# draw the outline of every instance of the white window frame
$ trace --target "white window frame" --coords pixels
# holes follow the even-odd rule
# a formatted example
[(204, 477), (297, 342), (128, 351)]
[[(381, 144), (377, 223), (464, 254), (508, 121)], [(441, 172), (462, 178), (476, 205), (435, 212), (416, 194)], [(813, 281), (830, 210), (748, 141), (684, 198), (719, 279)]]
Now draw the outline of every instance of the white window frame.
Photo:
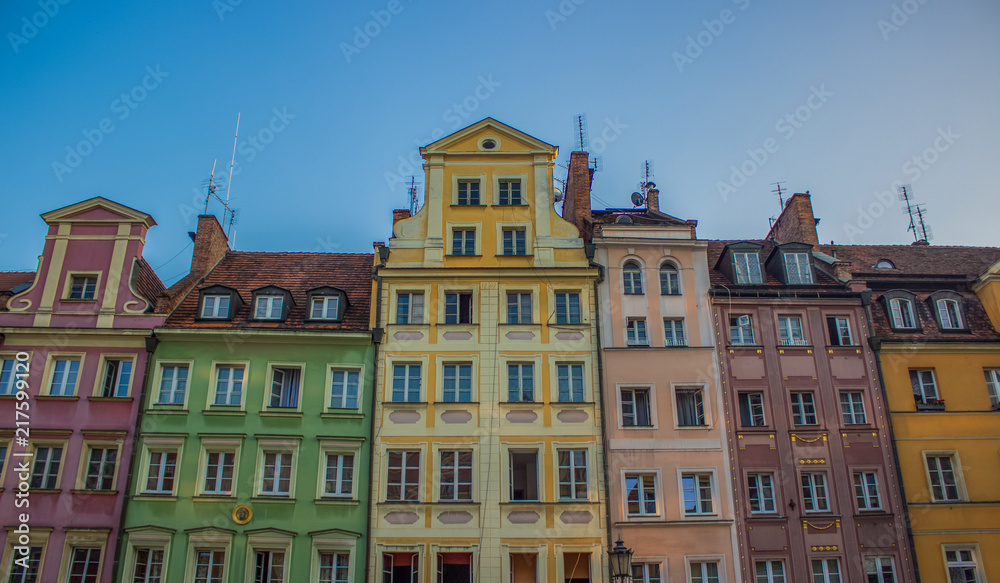
[[(524, 256), (528, 255), (527, 230), (523, 227), (506, 227), (501, 229), (501, 255), (506, 256)], [(509, 245), (509, 250), (512, 251), (508, 253), (508, 233), (510, 238)]]
[[(819, 422), (819, 415), (816, 406), (815, 392), (811, 391), (796, 391), (794, 390), (790, 392), (790, 400), (793, 425), (806, 427), (809, 426), (818, 426)], [(811, 413), (807, 410), (811, 409)]]
[(253, 320), (281, 320), (285, 297), (283, 294), (260, 294), (255, 297), (254, 314)]
[[(845, 425), (863, 425), (868, 424), (867, 412), (865, 401), (865, 395), (863, 390), (858, 389), (856, 390), (842, 390), (839, 395), (841, 408), (842, 420)], [(857, 410), (860, 406), (860, 411)]]
[[(720, 555), (713, 555), (711, 556), (685, 556), (687, 579), (688, 582), (697, 583), (715, 583), (709, 576), (707, 569), (703, 569), (701, 565), (713, 564), (717, 565), (718, 583), (725, 583), (726, 579), (726, 573), (724, 557)], [(697, 578), (695, 575), (695, 565), (699, 565)]]
[[(202, 295), (201, 299), (202, 303), (200, 313), (200, 319), (228, 319), (230, 310), (232, 305), (232, 294), (228, 293), (223, 293), (219, 294), (208, 294)], [(224, 299), (225, 306), (223, 310), (222, 301)]]
[(806, 346), (807, 342), (805, 338), (803, 322), (801, 315), (778, 315), (779, 344), (782, 346)]
[[(250, 361), (231, 361), (221, 362), (212, 361), (212, 371), (209, 388), (207, 392), (207, 401), (206, 408), (210, 409), (217, 408), (236, 408), (241, 410), (244, 408), (247, 394), (247, 385), (250, 375)], [(242, 369), (243, 373), (240, 382), (239, 402), (234, 404), (232, 397), (235, 392), (235, 377), (230, 375), (227, 381), (227, 386), (225, 403), (216, 404), (217, 394), (219, 387), (219, 374), (222, 368), (233, 370)]]
[[(388, 363), (388, 375), (386, 402), (401, 403), (408, 403), (421, 402), (424, 397), (424, 370), (427, 364), (420, 362), (409, 362), (403, 361), (397, 362), (393, 361)], [(395, 383), (397, 367), (403, 367), (404, 376), (403, 374), (402, 398), (397, 400), (395, 397), (396, 390)], [(416, 399), (409, 398), (414, 390), (416, 391)], [(414, 376), (412, 367), (416, 367), (416, 373)], [(413, 385), (415, 381), (416, 386)]]
[(961, 304), (956, 300), (952, 298), (942, 298), (935, 301), (935, 306), (942, 329), (947, 330), (960, 330), (965, 329), (964, 320), (961, 308)]
[(735, 283), (742, 285), (755, 284), (762, 284), (763, 280), (758, 251), (742, 251), (738, 252), (733, 252), (734, 272), (736, 279)]
[[(911, 382), (911, 386), (914, 390), (914, 394), (920, 397), (922, 403), (927, 404), (933, 402), (937, 402), (942, 401), (936, 380), (936, 376), (933, 369), (910, 369), (909, 372)], [(928, 389), (933, 390), (933, 396), (930, 395)]]
[[(326, 411), (335, 410), (360, 410), (363, 400), (364, 384), (364, 366), (352, 367), (348, 365), (328, 365), (327, 370), (326, 386), (329, 390), (325, 397), (325, 407)], [(351, 375), (356, 375), (356, 394), (353, 398), (356, 406), (351, 407), (349, 390), (352, 386)], [(334, 390), (338, 386), (342, 391), (339, 401)], [(337, 384), (338, 372), (342, 377), (342, 383)]]
[(883, 506), (879, 472), (873, 469), (855, 469), (852, 473), (852, 477), (855, 494), (855, 501), (858, 511), (873, 511), (882, 510)]
[[(630, 385), (618, 387), (618, 405), (619, 428), (626, 429), (651, 429), (656, 427), (655, 416), (655, 393), (652, 386), (644, 385), (642, 386)], [(636, 398), (636, 394), (645, 394), (645, 402), (646, 416), (648, 420), (648, 424), (638, 424), (639, 417), (638, 412), (640, 408)], [(630, 393), (632, 423), (626, 423), (626, 401), (626, 393)]]
[[(472, 325), (477, 323), (477, 310), (478, 298), (474, 290), (468, 289), (451, 289), (442, 291), (441, 295), (442, 301), (440, 314), (444, 316), (443, 320), (440, 324), (449, 325)], [(468, 313), (463, 308), (463, 298), (468, 296)], [(454, 314), (451, 313), (451, 306), (454, 306)], [(467, 318), (467, 322), (462, 321)]]
[[(478, 230), (476, 226), (466, 225), (453, 225), (450, 230), (451, 236), (450, 256), (476, 256), (480, 255), (479, 250), (480, 241), (478, 235)], [(472, 253), (468, 253), (468, 244), (471, 236), (472, 246)], [(456, 249), (460, 249), (461, 253), (455, 253)]]
[[(296, 498), (296, 483), (298, 459), (298, 441), (287, 441), (259, 440), (257, 451), (257, 470), (255, 478), (255, 494), (259, 496), (292, 499)], [(274, 456), (275, 463), (270, 488), (268, 488), (268, 456)], [(284, 467), (288, 467), (288, 490), (281, 489), (282, 478), (279, 472)]]
[[(851, 324), (851, 320), (849, 316), (835, 315), (831, 315), (826, 317), (827, 321), (828, 333), (831, 346), (855, 346)], [(832, 336), (836, 332), (836, 342)], [(831, 330), (831, 322), (833, 326)]]
[(627, 345), (630, 347), (649, 347), (649, 338), (645, 318), (627, 318), (626, 323), (626, 333)]
[[(965, 489), (962, 469), (958, 452), (954, 450), (950, 451), (922, 451), (930, 502), (937, 503), (946, 503), (960, 502), (968, 499)], [(951, 466), (950, 470), (954, 484), (948, 484), (945, 479), (947, 470), (942, 468), (939, 461), (931, 462), (931, 459), (948, 459)], [(935, 477), (939, 483), (942, 493), (941, 497), (935, 496)], [(949, 486), (954, 486), (955, 493), (954, 497), (948, 495)]]
[[(95, 301), (97, 298), (97, 294), (101, 287), (101, 272), (68, 272), (66, 279), (66, 286), (64, 299), (68, 300), (83, 301)], [(81, 292), (79, 297), (74, 297), (74, 289), (78, 280), (82, 280), (82, 285)], [(90, 280), (93, 280), (92, 286)]]
[[(557, 447), (555, 451), (554, 460), (556, 475), (556, 496), (559, 501), (588, 501), (590, 497), (590, 483), (591, 477), (590, 464), (591, 455), (588, 448), (572, 447)], [(563, 465), (562, 459), (564, 453), (569, 454), (569, 465)], [(576, 471), (582, 469), (584, 474), (582, 482), (577, 479)], [(565, 485), (570, 488), (570, 496), (563, 496), (562, 490)], [(569, 480), (563, 480), (563, 468), (569, 469)], [(582, 467), (578, 463), (578, 456), (581, 452), (583, 456)], [(582, 486), (584, 491), (581, 495), (578, 489)]]
[[(750, 314), (729, 314), (729, 327), (730, 345), (737, 346), (751, 346), (755, 345), (755, 339), (753, 327), (753, 316)], [(746, 318), (746, 324), (741, 323), (743, 318)], [(734, 326), (734, 318), (737, 322)]]
[[(179, 482), (179, 473), (181, 460), (182, 440), (159, 441), (147, 438), (143, 444), (143, 450), (140, 468), (141, 472), (138, 476), (136, 487), (136, 495), (141, 496), (149, 495), (156, 496), (171, 496), (176, 495)], [(170, 478), (171, 484), (170, 489), (163, 489), (164, 482), (168, 479), (166, 475), (167, 464), (166, 455), (174, 454), (173, 474)], [(156, 472), (155, 476), (150, 475), (154, 468), (153, 459), (154, 454), (160, 454), (159, 463), (156, 464)], [(148, 488), (150, 477), (155, 478), (157, 487), (153, 489)]]
[(139, 559), (138, 555), (141, 550), (161, 553), (160, 566), (160, 574), (158, 578), (151, 577), (148, 572), (141, 583), (165, 583), (170, 580), (168, 571), (171, 534), (169, 530), (154, 526), (145, 526), (126, 529), (127, 537), (127, 543), (123, 564), (126, 566), (122, 580), (130, 583), (136, 579), (136, 571)]
[[(507, 370), (507, 402), (514, 403), (518, 403), (537, 402), (537, 397), (539, 397), (537, 384), (536, 362), (505, 362), (505, 367)], [(517, 367), (516, 388), (519, 399), (515, 401), (510, 399), (512, 389), (510, 386), (512, 378), (511, 375), (511, 367)], [(530, 387), (531, 399), (524, 399), (526, 390), (525, 383), (526, 378), (524, 374), (525, 367), (531, 371), (530, 377), (531, 389)]]
[[(656, 560), (651, 559), (637, 558), (631, 563), (630, 568), (632, 579), (632, 583), (662, 583), (670, 580), (666, 577), (666, 569), (662, 559)], [(657, 577), (652, 577), (650, 573), (650, 567), (655, 567), (658, 572)], [(636, 569), (640, 569), (640, 574), (636, 578)]]
[[(394, 307), (395, 313), (394, 324), (424, 324), (425, 316), (425, 291), (421, 290), (399, 290), (396, 294), (396, 301)], [(404, 295), (406, 308), (405, 321), (400, 321), (404, 317), (401, 313), (400, 307), (403, 303)], [(419, 297), (419, 301), (415, 300)]]
[(805, 513), (828, 513), (832, 511), (831, 506), (828, 475), (826, 471), (813, 471), (800, 473), (800, 489), (803, 503), (802, 508)]
[[(843, 571), (841, 567), (839, 558), (833, 557), (827, 558), (813, 558), (811, 561), (811, 572), (814, 582), (819, 583), (842, 583), (844, 575)], [(836, 573), (829, 568), (831, 564), (836, 565)], [(817, 563), (821, 567), (817, 574)], [(815, 578), (820, 576), (820, 581)], [(834, 575), (837, 578), (833, 579)]]
[(533, 293), (526, 291), (509, 291), (505, 294), (507, 299), (506, 306), (506, 323), (511, 324), (531, 324), (534, 322), (533, 315)]
[[(712, 426), (711, 407), (711, 403), (705, 385), (683, 384), (672, 384), (671, 387), (675, 429), (705, 429)], [(679, 394), (683, 392), (696, 393), (695, 406), (696, 424), (682, 424), (680, 417), (680, 405), (678, 400)], [(697, 408), (700, 400), (700, 410)]]
[[(187, 402), (190, 392), (191, 372), (193, 368), (193, 361), (158, 361), (157, 365), (155, 381), (156, 393), (156, 400), (150, 405), (157, 406), (165, 406), (178, 405), (183, 408), (187, 408)], [(168, 402), (163, 402), (163, 391), (164, 373), (166, 368), (172, 368), (174, 371), (170, 381), (169, 393), (170, 399)], [(177, 376), (178, 369), (185, 369), (183, 385), (183, 389), (179, 389), (180, 383)], [(182, 397), (179, 402), (176, 402), (176, 395), (183, 390)]]
[[(43, 383), (45, 390), (44, 395), (49, 396), (72, 397), (78, 397), (82, 374), (84, 370), (84, 355), (80, 354), (64, 353), (50, 354), (46, 363), (45, 376)], [(69, 376), (65, 370), (61, 373), (60, 382), (58, 386), (59, 392), (52, 392), (56, 388), (56, 370), (60, 362), (66, 362), (68, 368), (72, 371), (73, 367), (71, 363), (76, 363), (72, 385), (68, 382)]]
[[(743, 427), (767, 427), (767, 415), (764, 403), (764, 392), (760, 390), (750, 390), (748, 391), (739, 391), (737, 395), (738, 404), (737, 402), (738, 413), (740, 417), (740, 425)], [(744, 395), (747, 396), (746, 400), (747, 412), (750, 424), (743, 424), (743, 417)], [(760, 401), (754, 404), (753, 400)], [(759, 408), (759, 413), (754, 411)], [(756, 422), (759, 417), (760, 423)]]
[[(551, 365), (555, 370), (554, 378), (556, 379), (555, 394), (555, 401), (561, 403), (574, 403), (587, 402), (589, 396), (588, 385), (588, 368), (587, 363), (581, 362), (555, 362)], [(568, 376), (566, 377), (569, 384), (567, 389), (568, 399), (562, 399), (562, 392), (561, 385), (563, 377), (560, 368), (567, 367)], [(578, 395), (574, 387), (575, 383), (579, 378), (580, 383), (580, 387)], [(576, 372), (580, 373), (578, 376)]]
[[(986, 574), (978, 543), (970, 543), (968, 544), (942, 544), (941, 549), (945, 574), (945, 581), (951, 581), (951, 568), (962, 568), (967, 569), (971, 567), (975, 570), (975, 583), (986, 583)], [(970, 560), (963, 560), (959, 553), (967, 551), (970, 555)], [(956, 553), (956, 561), (949, 561), (948, 554), (950, 551)]]
[[(386, 450), (385, 455), (386, 476), (385, 481), (384, 499), (386, 503), (399, 502), (421, 502), (424, 498), (424, 467), (426, 452), (420, 449), (396, 448)], [(400, 468), (401, 472), (398, 484), (400, 491), (398, 498), (389, 498), (388, 488), (392, 485), (389, 480), (390, 458), (395, 454), (402, 454)], [(407, 482), (407, 471), (415, 468), (417, 472), (417, 482)], [(407, 497), (407, 488), (414, 486), (417, 493), (416, 498)], [(415, 466), (410, 463), (412, 459), (411, 454), (416, 455), (416, 462)]]
[[(263, 393), (262, 411), (279, 412), (301, 412), (304, 394), (305, 363), (279, 362), (268, 362), (265, 377), (266, 381)], [(298, 370), (298, 380), (295, 390), (295, 407), (283, 406), (279, 404), (286, 399), (284, 392), (287, 386), (285, 379), (286, 373), (282, 372), (281, 387), (278, 396), (279, 405), (273, 405), (276, 371), (294, 371)], [(246, 388), (246, 383), (244, 378), (244, 391)]]
[[(357, 554), (355, 538), (348, 539), (337, 530), (332, 529), (323, 533), (312, 533), (311, 566), (311, 576), (310, 581), (339, 583), (339, 581), (355, 581), (355, 562)], [(322, 569), (321, 559), (323, 554), (347, 555), (348, 561), (346, 578), (340, 579), (336, 578), (336, 558), (334, 562), (332, 579), (321, 579)]]
[[(918, 327), (918, 324), (913, 302), (907, 298), (891, 298), (889, 301), (893, 328), (900, 329), (913, 329)], [(906, 318), (910, 319), (910, 324), (906, 325)]]
[(222, 575), (219, 580), (224, 583), (229, 581), (229, 565), (232, 561), (232, 532), (213, 527), (205, 527), (189, 533), (186, 557), (185, 581), (190, 581), (196, 583), (203, 581), (213, 582), (212, 578), (199, 580), (195, 578), (197, 570), (199, 552), (222, 553), (221, 561), (222, 569)]
[[(316, 295), (312, 297), (310, 305), (310, 320), (316, 320), (335, 321), (339, 319), (340, 311), (340, 295)], [(316, 316), (317, 306), (321, 314)]]
[[(661, 516), (663, 512), (663, 498), (661, 472), (659, 468), (653, 469), (621, 469), (622, 505), (623, 516), (628, 520), (636, 520), (647, 519)], [(633, 513), (629, 511), (629, 491), (628, 483), (631, 478), (637, 480), (639, 512)], [(648, 499), (648, 488), (645, 482), (647, 478), (652, 479), (653, 499)], [(647, 512), (646, 505), (651, 502), (655, 505), (654, 512)]]
[[(544, 465), (545, 461), (542, 452), (542, 445), (537, 443), (511, 443), (502, 445), (502, 470), (507, 477), (504, 484), (502, 495), (502, 501), (511, 503), (532, 502), (539, 502), (545, 500), (545, 486)], [(536, 498), (513, 498), (513, 477), (514, 469), (511, 458), (515, 454), (531, 454), (535, 455), (535, 480)]]
[[(680, 505), (681, 517), (685, 519), (695, 519), (719, 515), (719, 504), (720, 500), (715, 470), (711, 469), (699, 468), (701, 469), (681, 469), (677, 470), (678, 488), (678, 500)], [(694, 495), (695, 509), (690, 512), (687, 507), (687, 490), (684, 485), (684, 481), (688, 478), (694, 479)], [(705, 504), (703, 479), (707, 479), (709, 497), (707, 501), (711, 507), (707, 509), (703, 508)]]
[(672, 263), (668, 262), (664, 262), (659, 268), (660, 290), (661, 295), (681, 295), (680, 269)]
[(990, 398), (992, 410), (998, 410), (1000, 407), (1000, 368), (984, 368), (984, 377), (986, 382), (988, 394)]
[[(319, 467), (316, 500), (358, 500), (358, 484), (360, 453), (360, 443), (344, 442), (320, 441)], [(327, 492), (328, 473), (331, 468), (329, 456), (339, 456), (335, 476), (336, 492)], [(346, 482), (350, 482), (350, 492), (344, 492), (344, 486)], [(349, 480), (344, 478), (349, 468), (350, 476)], [(351, 456), (349, 463), (345, 456)]]
[[(777, 501), (781, 499), (777, 492), (777, 484), (774, 478), (774, 473), (767, 471), (752, 471), (747, 473), (748, 511), (752, 514), (774, 514), (778, 512)], [(759, 510), (753, 510), (753, 500), (757, 500)], [(756, 487), (752, 482), (756, 480)], [(764, 484), (765, 478), (768, 483)]]
[[(553, 293), (553, 323), (557, 325), (575, 325), (584, 323), (584, 309), (583, 311), (584, 299), (583, 294), (579, 291), (557, 291)], [(563, 303), (563, 309), (560, 311), (560, 296), (564, 296)], [(574, 314), (573, 300), (575, 300), (576, 306), (576, 313)]]
[(644, 270), (643, 265), (634, 259), (631, 259), (624, 262), (621, 269), (624, 295), (644, 295)]
[[(85, 490), (93, 492), (112, 492), (116, 490), (118, 482), (118, 475), (122, 469), (121, 465), (122, 443), (114, 441), (102, 440), (89, 440), (84, 442), (79, 463), (76, 485), (77, 490)], [(105, 452), (97, 476), (99, 483), (97, 488), (90, 488), (86, 486), (90, 476), (90, 466), (93, 452), (99, 450)], [(107, 477), (105, 473), (106, 466), (109, 462), (106, 456), (106, 452), (114, 449), (111, 482), (109, 489), (100, 487)]]
[[(522, 188), (523, 183), (520, 178), (497, 178), (497, 206), (522, 206), (526, 204), (525, 195)], [(514, 189), (510, 188), (512, 184), (517, 184), (517, 202), (513, 200)], [(506, 193), (507, 201), (503, 201)]]
[[(242, 445), (241, 439), (237, 438), (231, 439), (221, 438), (223, 439), (202, 439), (199, 466), (198, 481), (196, 487), (196, 496), (224, 497), (235, 497), (237, 493), (238, 479), (240, 466)], [(233, 459), (231, 483), (229, 491), (217, 490), (206, 490), (210, 454), (232, 454)], [(220, 474), (216, 478), (216, 483), (221, 483), (222, 478)]]
[(685, 331), (684, 318), (664, 318), (664, 345), (668, 347), (684, 347), (688, 345), (688, 339)]
[[(755, 557), (753, 579), (754, 582), (759, 582), (761, 577), (765, 577), (765, 583), (790, 582), (784, 560), (779, 558), (763, 558)], [(774, 564), (780, 565), (781, 573), (775, 573)], [(760, 566), (763, 566), (765, 571), (762, 575), (760, 572)]]
[[(448, 446), (436, 450), (436, 458), (438, 463), (437, 482), (435, 490), (439, 501), (473, 503), (476, 498), (476, 452), (470, 448), (454, 447)], [(445, 497), (442, 491), (446, 485), (452, 487), (453, 491), (450, 497)], [(469, 466), (461, 465), (462, 454), (466, 454), (470, 457)], [(466, 468), (469, 473), (469, 482), (462, 480), (460, 474)], [(468, 497), (460, 496), (461, 487), (467, 485), (469, 490)], [(446, 483), (444, 473), (446, 469), (453, 472), (452, 479)], [(447, 453), (453, 457), (452, 463), (446, 466), (444, 458)]]
[[(477, 397), (476, 387), (477, 383), (477, 368), (474, 362), (468, 361), (440, 362), (439, 374), (442, 381), (440, 392), (437, 399), (441, 402), (454, 403), (471, 403), (476, 401)], [(453, 399), (448, 399), (446, 393), (445, 382), (454, 381)], [(462, 385), (464, 381), (468, 381), (468, 399), (462, 399), (463, 391)], [(450, 375), (448, 370), (453, 367), (454, 375)], [(464, 368), (468, 368), (468, 377), (464, 373)]]
[[(129, 398), (132, 394), (131, 387), (135, 384), (136, 366), (136, 354), (102, 354), (98, 368), (98, 376), (95, 381), (93, 396), (103, 398)], [(111, 388), (111, 395), (104, 395), (105, 384), (109, 370), (113, 363), (117, 363)], [(125, 381), (126, 389), (124, 394), (119, 394), (119, 390), (122, 383), (123, 369), (126, 362), (128, 366), (128, 377)]]
[(790, 252), (782, 254), (784, 262), (786, 275), (788, 284), (810, 284), (814, 283), (812, 273), (810, 258), (810, 254), (805, 252)]
[[(42, 483), (38, 486), (31, 486), (31, 490), (60, 490), (64, 475), (67, 453), (67, 441), (39, 441), (33, 439), (30, 444), (32, 454), (31, 463), (31, 473), (30, 484), (34, 483), (40, 457), (38, 453), (38, 449), (45, 448), (49, 450), (42, 469)], [(50, 481), (53, 465), (55, 465), (55, 481), (54, 488), (45, 487)], [(57, 460), (53, 460), (52, 449), (60, 449)]]
[[(456, 176), (454, 184), (455, 193), (453, 205), (458, 206), (483, 206), (485, 193), (483, 188), (484, 180), (479, 176), (461, 177)], [(471, 184), (476, 184), (475, 192), (476, 199), (473, 203)], [(466, 185), (465, 192), (465, 200), (463, 201), (461, 189), (463, 185)]]

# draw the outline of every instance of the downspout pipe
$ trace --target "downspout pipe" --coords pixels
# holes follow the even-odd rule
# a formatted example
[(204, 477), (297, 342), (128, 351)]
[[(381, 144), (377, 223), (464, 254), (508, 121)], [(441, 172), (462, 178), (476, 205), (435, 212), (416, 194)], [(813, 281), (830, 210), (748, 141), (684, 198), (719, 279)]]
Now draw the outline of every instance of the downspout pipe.
[(378, 275), (378, 268), (384, 265), (385, 259), (380, 257), (383, 261), (373, 269), (373, 276), (376, 282), (375, 303), (375, 320), (372, 332), (373, 351), (372, 384), (369, 412), (369, 472), (366, 520), (368, 527), (366, 534), (365, 563), (365, 581), (369, 580), (371, 572), (371, 552), (372, 548), (371, 523), (375, 477), (374, 449), (375, 429), (374, 417), (377, 399), (378, 375), (379, 348), (384, 331), (381, 327), (382, 277)]
[(604, 375), (601, 334), (601, 307), (599, 291), (599, 285), (604, 279), (604, 267), (594, 262), (590, 264), (598, 269), (598, 278), (593, 282), (595, 309), (595, 330), (598, 346), (597, 353), (598, 387), (601, 416), (601, 444), (604, 451), (602, 468), (604, 480), (605, 518), (607, 526), (607, 547), (609, 551), (613, 548), (612, 517), (610, 498), (609, 463), (610, 452), (607, 437), (607, 421), (608, 413), (606, 409)]

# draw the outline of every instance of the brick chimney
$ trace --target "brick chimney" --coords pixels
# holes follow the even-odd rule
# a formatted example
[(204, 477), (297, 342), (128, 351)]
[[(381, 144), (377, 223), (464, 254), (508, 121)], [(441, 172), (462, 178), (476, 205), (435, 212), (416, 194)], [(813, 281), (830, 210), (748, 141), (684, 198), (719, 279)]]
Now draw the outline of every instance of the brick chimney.
[(228, 239), (217, 219), (214, 215), (200, 215), (199, 218), (197, 231), (194, 235), (194, 249), (192, 258), (191, 273), (199, 279), (210, 271), (224, 257), (228, 248)]
[(408, 218), (411, 216), (409, 209), (395, 209), (392, 211), (393, 215), (393, 225), (394, 225), (401, 220)]
[(815, 245), (819, 245), (816, 226), (820, 220), (814, 217), (809, 191), (805, 193), (795, 193), (787, 202), (780, 215), (769, 231), (767, 238), (772, 238), (780, 243), (799, 242)]
[(650, 182), (650, 187), (647, 192), (646, 206), (648, 210), (659, 211), (659, 190), (655, 188), (654, 184)]
[(571, 152), (563, 204), (563, 218), (577, 226), (584, 241), (589, 243), (592, 237), (591, 208), (591, 189), (593, 173), (589, 165), (588, 152)]

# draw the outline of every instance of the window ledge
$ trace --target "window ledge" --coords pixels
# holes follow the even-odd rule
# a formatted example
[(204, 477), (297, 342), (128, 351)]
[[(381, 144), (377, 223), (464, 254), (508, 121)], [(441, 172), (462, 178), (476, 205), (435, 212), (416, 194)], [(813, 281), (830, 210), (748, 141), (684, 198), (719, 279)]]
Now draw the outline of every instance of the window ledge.
[(482, 257), (482, 255), (480, 254), (449, 254), (448, 257)]
[(556, 406), (592, 406), (596, 404), (594, 401), (554, 401), (549, 404)]
[(946, 411), (945, 404), (916, 404), (917, 411)]
[(752, 434), (761, 433), (759, 434), (768, 433), (774, 433), (774, 429), (767, 426), (741, 426), (741, 428), (737, 430), (737, 433), (747, 433)]
[(526, 203), (513, 203), (509, 204), (494, 204), (490, 206), (501, 207), (527, 207), (531, 206)]
[(541, 407), (545, 405), (545, 403), (540, 401), (503, 401), (499, 402), (500, 405), (515, 406), (537, 407)]
[(260, 417), (268, 417), (301, 418), (304, 414), (300, 411), (296, 410), (284, 411), (272, 409), (258, 412)]
[(861, 510), (853, 516), (855, 519), (868, 518), (885, 518), (892, 517), (893, 514), (882, 509), (874, 509), (870, 510)]
[(634, 431), (643, 430), (648, 431), (657, 429), (657, 426), (653, 425), (623, 425), (619, 428), (624, 431)]
[(383, 401), (383, 406), (388, 407), (392, 406), (404, 408), (423, 408), (427, 406), (429, 402), (421, 401), (416, 402), (408, 401), (404, 401), (400, 402), (394, 401)]
[(294, 497), (277, 495), (272, 496), (270, 495), (259, 495), (251, 497), (251, 501), (258, 502), (262, 502), (286, 504), (293, 504), (297, 501)]
[(497, 257), (531, 257), (535, 256), (531, 253), (517, 254), (507, 254), (499, 253), (494, 256)]
[(756, 344), (733, 344), (731, 343), (726, 345), (728, 349), (762, 349), (764, 345)]
[(365, 419), (365, 414), (360, 412), (353, 412), (345, 411), (343, 412), (331, 410), (320, 413), (320, 417), (326, 419)]
[(36, 400), (43, 401), (77, 401), (81, 398), (79, 396), (71, 395), (72, 396), (54, 395), (41, 394), (34, 397)]
[(454, 207), (477, 207), (484, 208), (488, 205), (484, 204), (452, 204), (449, 206)]
[(178, 498), (173, 494), (142, 493), (132, 497), (132, 500), (151, 501), (165, 501), (176, 502)]
[(813, 350), (815, 347), (811, 344), (779, 344), (775, 347), (780, 350), (789, 349), (804, 349)]
[(214, 494), (202, 493), (192, 497), (191, 500), (195, 502), (216, 502), (231, 501), (235, 502), (237, 500), (236, 496), (229, 494)]
[(452, 405), (478, 405), (481, 403), (478, 401), (436, 401), (432, 404), (436, 405), (443, 405), (447, 406)]
[(59, 494), (63, 491), (60, 489), (50, 489), (32, 488), (28, 490), (32, 494)]
[(454, 500), (446, 500), (438, 500), (433, 503), (436, 504), (440, 504), (446, 506), (475, 506), (477, 507), (481, 505), (480, 502), (472, 500), (462, 500), (458, 499)]
[(88, 401), (103, 402), (130, 402), (134, 400), (132, 397), (111, 397), (95, 396), (86, 397)]
[(113, 496), (118, 494), (118, 490), (101, 490), (79, 489), (72, 489), (70, 492), (75, 495), (92, 495)]
[(0, 401), (9, 400), (17, 400), (16, 394), (0, 394)]
[(347, 498), (326, 497), (324, 498), (318, 498), (314, 500), (314, 503), (319, 505), (342, 506), (359, 506), (361, 502), (357, 499)]
[(478, 329), (479, 323), (446, 323), (442, 322), (437, 324), (438, 327), (477, 327)]
[(390, 505), (413, 506), (427, 504), (426, 502), (417, 500), (385, 500), (377, 503), (380, 505)]
[(189, 411), (180, 406), (158, 405), (154, 405), (146, 409), (146, 414), (175, 415), (188, 415)]
[(59, 301), (70, 303), (96, 303), (96, 298), (64, 298)]
[(233, 409), (235, 410), (217, 409), (206, 409), (202, 411), (202, 415), (209, 416), (236, 416), (245, 417), (247, 413), (245, 410)]

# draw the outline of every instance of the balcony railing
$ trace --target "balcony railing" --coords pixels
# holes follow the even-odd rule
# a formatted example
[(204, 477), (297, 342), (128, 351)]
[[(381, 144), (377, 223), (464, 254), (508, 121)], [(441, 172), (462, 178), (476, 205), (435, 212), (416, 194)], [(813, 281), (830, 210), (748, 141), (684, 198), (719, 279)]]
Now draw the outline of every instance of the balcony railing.
[(780, 339), (780, 344), (783, 346), (806, 346), (807, 344), (804, 339), (790, 338), (792, 339)]

